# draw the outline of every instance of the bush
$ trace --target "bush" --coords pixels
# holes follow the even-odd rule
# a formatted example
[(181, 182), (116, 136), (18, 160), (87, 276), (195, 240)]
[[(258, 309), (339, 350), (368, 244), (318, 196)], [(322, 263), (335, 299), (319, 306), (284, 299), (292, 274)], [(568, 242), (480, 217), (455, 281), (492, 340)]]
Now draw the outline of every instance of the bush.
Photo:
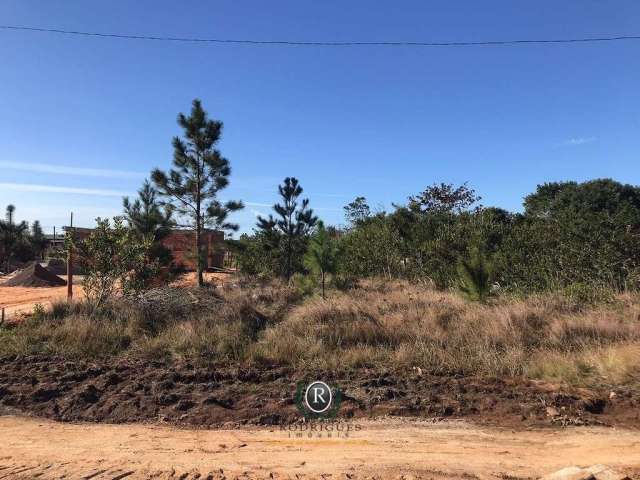
[(96, 219), (97, 226), (85, 240), (74, 243), (80, 255), (80, 261), (86, 271), (83, 285), (85, 294), (90, 303), (97, 309), (114, 295), (117, 285), (125, 295), (135, 295), (147, 287), (158, 272), (159, 266), (157, 258), (152, 258), (153, 238), (141, 236), (133, 230), (126, 227), (120, 217), (115, 217), (112, 226), (108, 219)]
[(402, 271), (402, 256), (400, 248), (400, 236), (388, 219), (381, 214), (360, 224), (341, 239), (342, 253), (338, 271), (348, 276), (361, 278), (366, 277), (383, 276), (389, 278), (400, 276)]
[(299, 273), (293, 274), (292, 281), (293, 285), (297, 292), (301, 297), (306, 297), (311, 296), (317, 291), (319, 284), (317, 278), (311, 275), (304, 275)]
[(237, 258), (238, 267), (241, 272), (246, 275), (269, 277), (276, 277), (279, 273), (279, 249), (270, 240), (266, 234), (259, 232), (251, 236), (244, 234), (240, 237), (240, 240), (231, 244)]

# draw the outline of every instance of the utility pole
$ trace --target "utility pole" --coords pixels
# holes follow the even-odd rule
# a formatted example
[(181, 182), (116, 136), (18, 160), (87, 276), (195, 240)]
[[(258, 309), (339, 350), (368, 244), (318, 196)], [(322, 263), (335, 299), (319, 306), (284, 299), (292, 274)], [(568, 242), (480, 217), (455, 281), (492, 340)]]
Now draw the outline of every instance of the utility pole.
[(73, 238), (73, 212), (71, 212), (70, 225), (69, 229), (65, 234), (70, 236), (71, 241), (67, 242), (68, 246), (67, 259), (67, 297), (69, 302), (71, 302), (73, 297), (73, 246), (72, 242)]

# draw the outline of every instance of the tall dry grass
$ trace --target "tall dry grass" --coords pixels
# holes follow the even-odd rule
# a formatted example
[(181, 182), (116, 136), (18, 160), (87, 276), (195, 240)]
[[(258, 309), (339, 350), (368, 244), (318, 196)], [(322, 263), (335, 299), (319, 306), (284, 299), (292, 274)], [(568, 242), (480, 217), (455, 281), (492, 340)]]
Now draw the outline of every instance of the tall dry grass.
[(513, 375), (583, 384), (640, 382), (640, 297), (628, 293), (601, 305), (587, 306), (561, 295), (544, 295), (527, 298), (499, 298), (488, 304), (469, 303), (455, 293), (443, 292), (405, 282), (365, 281), (357, 288), (344, 292), (332, 291), (327, 300), (316, 298), (302, 299), (295, 289), (280, 283), (252, 284), (240, 283), (220, 291), (176, 290), (156, 292), (140, 302), (117, 301), (97, 313), (84, 304), (56, 304), (51, 311), (38, 314), (15, 329), (0, 331), (0, 355), (42, 353), (74, 358), (125, 355), (148, 358), (181, 358), (262, 364), (288, 365), (300, 370), (346, 370), (367, 367), (406, 369), (417, 367), (434, 374)]
[[(640, 303), (638, 297), (629, 295), (618, 297), (613, 303), (587, 308), (559, 295), (547, 295), (521, 299), (499, 299), (488, 305), (469, 303), (454, 293), (441, 292), (402, 282), (373, 282), (347, 293), (335, 293), (327, 301), (312, 299), (297, 307), (280, 323), (266, 330), (251, 352), (255, 359), (281, 363), (292, 363), (300, 368), (336, 369), (375, 366), (398, 368), (417, 367), (436, 374), (523, 375), (536, 378), (564, 379), (574, 382), (632, 378), (640, 372), (638, 357), (634, 358), (640, 338)], [(573, 365), (565, 367), (566, 375), (549, 368), (560, 364)], [(576, 367), (581, 363), (592, 367)]]

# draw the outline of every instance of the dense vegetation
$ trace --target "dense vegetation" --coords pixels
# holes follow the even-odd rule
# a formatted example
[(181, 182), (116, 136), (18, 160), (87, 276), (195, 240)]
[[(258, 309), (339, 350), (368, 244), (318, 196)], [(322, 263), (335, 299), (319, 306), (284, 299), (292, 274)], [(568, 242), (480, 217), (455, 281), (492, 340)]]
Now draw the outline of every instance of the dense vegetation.
[[(489, 285), (492, 292), (514, 292), (522, 294), (563, 289), (596, 292), (602, 289), (620, 291), (637, 289), (640, 278), (640, 188), (607, 179), (599, 179), (582, 183), (563, 182), (540, 185), (535, 192), (525, 197), (523, 213), (512, 213), (499, 208), (481, 206), (477, 194), (468, 186), (434, 185), (409, 200), (406, 206), (396, 206), (394, 211), (372, 213), (364, 198), (359, 197), (345, 208), (348, 226), (331, 229), (331, 237), (340, 253), (337, 263), (338, 276), (357, 278), (377, 276), (427, 282), (440, 289), (461, 287), (477, 299), (485, 299)], [(274, 241), (260, 230), (251, 235), (243, 235), (238, 244), (240, 268), (247, 274), (278, 275), (278, 250), (271, 247)], [(292, 261), (298, 273), (306, 273), (303, 261)]]

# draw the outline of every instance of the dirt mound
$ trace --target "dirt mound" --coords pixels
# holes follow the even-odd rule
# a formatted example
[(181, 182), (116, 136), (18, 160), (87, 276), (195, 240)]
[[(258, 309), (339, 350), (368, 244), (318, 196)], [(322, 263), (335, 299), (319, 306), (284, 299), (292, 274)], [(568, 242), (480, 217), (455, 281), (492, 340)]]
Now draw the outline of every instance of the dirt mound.
[[(302, 376), (287, 368), (213, 365), (205, 367), (186, 362), (168, 363), (118, 359), (95, 362), (67, 362), (46, 357), (0, 358), (0, 412), (21, 412), (63, 421), (83, 421), (117, 423), (160, 421), (183, 425), (214, 426), (233, 424), (284, 425), (299, 422), (300, 416), (295, 405), (297, 381), (310, 381), (312, 376)], [(343, 401), (338, 414), (339, 418), (414, 417), (436, 421), (445, 418), (465, 418), (481, 424), (522, 428), (534, 425), (555, 426), (578, 425), (623, 425), (627, 428), (640, 427), (640, 397), (637, 391), (619, 388), (611, 399), (609, 390), (596, 391), (511, 379), (496, 379), (472, 377), (440, 377), (404, 372), (392, 372), (370, 369), (361, 369), (339, 377), (330, 373), (313, 375), (340, 386)], [(597, 401), (606, 405), (596, 413), (590, 406)]]
[(60, 286), (64, 286), (68, 283), (35, 261), (23, 269), (16, 272), (1, 285), (4, 286), (40, 287)]

